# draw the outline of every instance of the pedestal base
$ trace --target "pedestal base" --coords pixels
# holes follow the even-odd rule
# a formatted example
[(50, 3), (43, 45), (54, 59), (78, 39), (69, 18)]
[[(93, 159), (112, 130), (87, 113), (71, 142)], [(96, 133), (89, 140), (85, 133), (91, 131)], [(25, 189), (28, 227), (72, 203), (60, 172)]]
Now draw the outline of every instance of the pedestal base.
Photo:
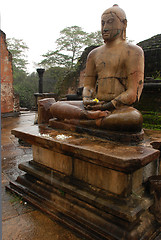
[(27, 201), (31, 203), (60, 222), (65, 224), (88, 239), (95, 240), (123, 240), (136, 240), (140, 239), (145, 240), (154, 240), (161, 230), (153, 215), (150, 211), (154, 201), (152, 196), (146, 191), (144, 186), (148, 178), (153, 175), (157, 174), (159, 151), (146, 146), (146, 144), (135, 146), (130, 146), (123, 144), (115, 143), (95, 137), (84, 134), (79, 134), (52, 129), (45, 127), (30, 126), (24, 129), (15, 129), (11, 132), (16, 136), (31, 144), (33, 148), (33, 160), (19, 165), (19, 168), (25, 172), (25, 176), (19, 176), (15, 182), (11, 182), (8, 189), (20, 195)]
[(126, 199), (120, 199), (107, 196), (101, 194), (92, 187), (73, 180), (69, 179), (62, 175), (57, 173), (52, 170), (32, 161), (18, 165), (20, 169), (27, 173), (23, 176), (19, 176), (16, 182), (12, 182), (8, 188), (11, 191), (22, 196), (25, 200), (29, 202), (58, 221), (66, 225), (87, 238), (92, 240), (95, 239), (99, 240), (108, 239), (112, 240), (117, 239), (131, 240), (142, 239), (146, 240), (154, 239), (160, 231), (160, 228), (155, 221), (154, 216), (147, 210), (152, 204), (152, 199), (147, 196), (141, 196), (143, 197), (133, 195)]

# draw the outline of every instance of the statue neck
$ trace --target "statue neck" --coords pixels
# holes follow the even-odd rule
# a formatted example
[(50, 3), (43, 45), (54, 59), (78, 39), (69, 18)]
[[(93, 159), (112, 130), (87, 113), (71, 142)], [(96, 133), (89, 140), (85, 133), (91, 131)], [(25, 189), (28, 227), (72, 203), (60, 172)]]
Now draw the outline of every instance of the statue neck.
[(113, 47), (125, 41), (126, 40), (122, 39), (122, 37), (121, 37), (108, 41), (106, 41), (105, 44), (107, 47)]

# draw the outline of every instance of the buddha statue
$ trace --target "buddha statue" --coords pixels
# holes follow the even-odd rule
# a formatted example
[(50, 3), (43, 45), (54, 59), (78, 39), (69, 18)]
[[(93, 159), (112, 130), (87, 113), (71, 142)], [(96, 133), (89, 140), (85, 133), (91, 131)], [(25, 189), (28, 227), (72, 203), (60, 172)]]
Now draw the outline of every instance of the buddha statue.
[(126, 33), (127, 21), (125, 13), (118, 5), (115, 5), (103, 12), (101, 19), (101, 28), (102, 36), (104, 40), (104, 44), (96, 48), (89, 53), (86, 64), (83, 94), (83, 101), (59, 101), (51, 104), (50, 108), (50, 112), (53, 118), (56, 118), (61, 121), (79, 126), (83, 126), (115, 131), (130, 132), (141, 132), (143, 119), (141, 113), (133, 107), (133, 104), (139, 101), (143, 86), (144, 76), (144, 55), (143, 51), (140, 47), (126, 41)]

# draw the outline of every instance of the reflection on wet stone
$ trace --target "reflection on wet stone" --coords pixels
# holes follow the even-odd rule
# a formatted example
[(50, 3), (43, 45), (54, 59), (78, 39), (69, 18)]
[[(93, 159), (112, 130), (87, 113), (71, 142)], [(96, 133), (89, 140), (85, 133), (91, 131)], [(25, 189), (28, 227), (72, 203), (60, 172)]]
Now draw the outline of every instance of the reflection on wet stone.
[[(142, 91), (144, 75), (144, 56), (141, 48), (126, 42), (126, 29), (127, 21), (125, 12), (115, 4), (112, 8), (106, 10), (102, 15), (101, 21), (102, 27), (102, 34), (105, 44), (91, 51), (88, 57), (87, 61), (83, 94), (83, 101), (55, 101), (55, 99), (44, 99), (39, 101), (38, 118), (38, 125), (23, 126), (12, 130), (13, 135), (32, 145), (33, 158), (20, 163), (18, 168), (25, 173), (19, 176), (15, 181), (11, 181), (7, 189), (22, 196), (25, 201), (30, 203), (54, 219), (88, 239), (140, 239), (144, 240), (149, 239), (154, 240), (160, 232), (161, 228), (155, 214), (151, 212), (158, 189), (154, 193), (155, 198), (151, 193), (147, 183), (149, 178), (158, 173), (158, 165), (160, 154), (159, 150), (152, 148), (150, 137), (145, 137), (142, 128), (142, 115), (132, 105), (139, 100)], [(36, 224), (42, 220), (36, 211), (33, 219), (30, 212), (22, 218), (28, 231), (32, 222)], [(155, 210), (160, 204), (160, 197), (159, 202), (155, 203)], [(95, 86), (99, 83), (97, 93)], [(47, 230), (49, 225), (44, 225)], [(100, 65), (100, 61), (106, 63)], [(156, 142), (160, 143), (157, 137)], [(31, 222), (27, 221), (31, 217)], [(106, 68), (107, 64), (111, 67)]]

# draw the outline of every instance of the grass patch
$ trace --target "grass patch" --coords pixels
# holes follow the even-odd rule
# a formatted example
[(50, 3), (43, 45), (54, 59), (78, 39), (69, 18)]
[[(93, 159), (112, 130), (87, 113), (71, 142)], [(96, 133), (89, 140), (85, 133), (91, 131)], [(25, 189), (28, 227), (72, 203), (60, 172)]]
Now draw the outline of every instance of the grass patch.
[(13, 204), (19, 202), (20, 204), (23, 200), (23, 198), (17, 195), (12, 193), (12, 195), (10, 194), (12, 197), (12, 199), (10, 199), (10, 203)]
[(143, 116), (143, 128), (151, 129), (156, 130), (161, 130), (161, 113), (157, 112), (151, 112), (153, 111), (144, 112), (143, 110), (142, 114)]

